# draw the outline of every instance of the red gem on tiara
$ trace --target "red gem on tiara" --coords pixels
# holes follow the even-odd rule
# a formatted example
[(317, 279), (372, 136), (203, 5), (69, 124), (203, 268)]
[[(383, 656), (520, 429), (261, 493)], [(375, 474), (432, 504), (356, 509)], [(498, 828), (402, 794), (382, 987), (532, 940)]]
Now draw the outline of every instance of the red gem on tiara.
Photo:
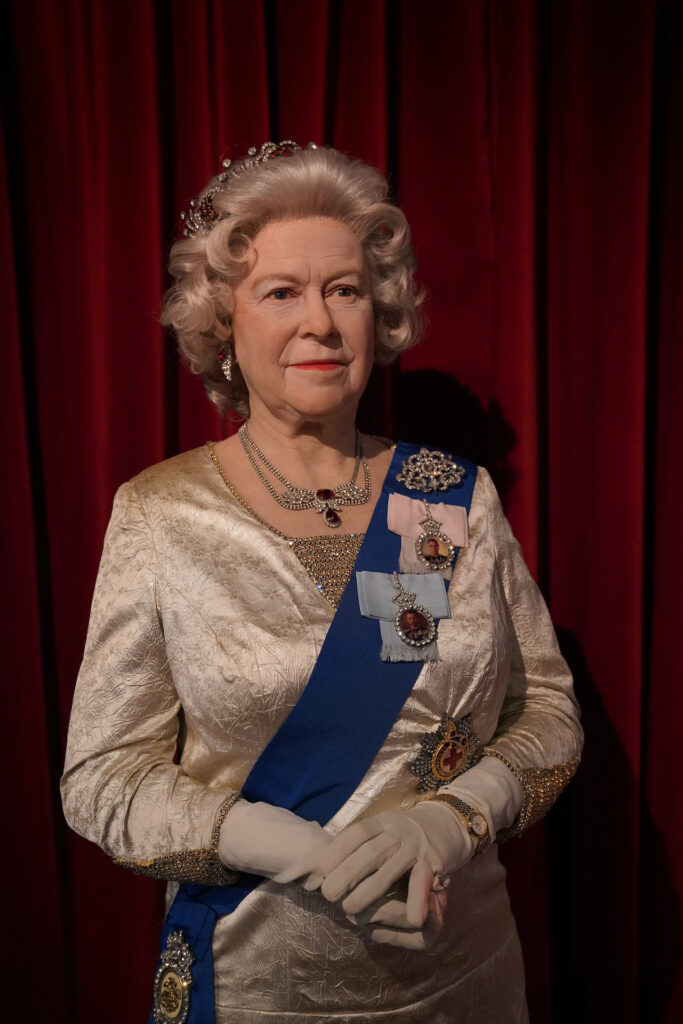
[(298, 145), (292, 142), (286, 142), (280, 144), (271, 152), (267, 155), (267, 159), (271, 159), (278, 156), (290, 156), (300, 148)]
[[(288, 139), (279, 142), (264, 142), (259, 149), (251, 147), (243, 160), (233, 161), (226, 159), (222, 161), (222, 171), (217, 177), (217, 182), (212, 184), (211, 191), (207, 192), (199, 198), (190, 201), (190, 209), (181, 213), (184, 238), (210, 230), (223, 216), (213, 206), (213, 197), (220, 194), (228, 187), (231, 180), (246, 171), (248, 172), (274, 158), (290, 156), (301, 150), (301, 146), (292, 140)], [(306, 148), (310, 150), (317, 150), (317, 144), (309, 142)]]
[(199, 201), (199, 215), (202, 221), (207, 224), (219, 219), (219, 215), (213, 206), (212, 198), (212, 193), (208, 193)]

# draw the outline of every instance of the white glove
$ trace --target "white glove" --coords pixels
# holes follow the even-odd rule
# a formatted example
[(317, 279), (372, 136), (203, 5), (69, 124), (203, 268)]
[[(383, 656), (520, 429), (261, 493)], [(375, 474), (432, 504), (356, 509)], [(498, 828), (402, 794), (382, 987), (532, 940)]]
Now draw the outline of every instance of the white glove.
[(408, 923), (406, 902), (392, 894), (384, 897), (356, 915), (346, 915), (351, 922), (359, 927), (361, 931), (369, 940), (381, 944), (387, 944), (411, 950), (426, 950), (434, 943), (441, 929), (447, 897), (447, 885), (435, 879), (427, 865), (422, 865), (426, 889), (430, 890), (427, 897), (428, 909), (425, 921), (421, 928), (414, 927)]
[(410, 872), (406, 910), (406, 921), (410, 927), (422, 928), (429, 911), (429, 898), (434, 878), (449, 874), (463, 866), (474, 855), (476, 843), (470, 835), (461, 816), (444, 802), (424, 801), (408, 811), (387, 811), (350, 825), (337, 835), (322, 854), (319, 867), (325, 877), (321, 887), (322, 894), (330, 901), (340, 901), (345, 914), (358, 914), (383, 896), (399, 878)]
[(261, 802), (253, 803), (241, 798), (229, 811), (221, 828), (218, 847), (219, 860), (229, 869), (261, 875), (280, 883), (299, 881), (305, 889), (311, 891), (319, 887), (323, 876), (317, 869), (317, 863), (331, 838), (318, 823), (305, 820), (289, 810)]

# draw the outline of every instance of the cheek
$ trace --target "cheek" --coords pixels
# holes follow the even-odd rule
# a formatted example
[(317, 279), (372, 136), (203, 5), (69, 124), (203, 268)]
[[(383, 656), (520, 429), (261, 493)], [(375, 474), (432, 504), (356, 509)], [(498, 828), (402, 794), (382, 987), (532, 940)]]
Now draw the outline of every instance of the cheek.
[(367, 345), (370, 351), (374, 354), (375, 342), (375, 324), (374, 307), (371, 303), (367, 314), (366, 325), (367, 341)]
[(232, 330), (233, 342), (237, 351), (242, 350), (246, 357), (252, 358), (256, 355), (258, 357), (272, 346), (273, 340), (277, 337), (278, 331), (277, 324), (273, 324), (269, 318), (265, 317), (257, 310), (248, 309), (233, 317)]
[(291, 339), (287, 331), (275, 328), (270, 319), (259, 318), (249, 321), (249, 332), (236, 330), (233, 334), (233, 343), (237, 360), (248, 387), (253, 388), (267, 387), (280, 380), (284, 375), (288, 345)]
[(375, 352), (376, 344), (373, 312), (371, 312), (368, 317), (365, 330), (364, 353), (369, 364), (373, 364)]
[[(374, 317), (372, 307), (369, 311), (360, 310), (348, 324), (348, 337), (355, 351), (357, 356), (363, 355), (373, 357), (375, 344)], [(342, 324), (342, 335), (345, 328)]]

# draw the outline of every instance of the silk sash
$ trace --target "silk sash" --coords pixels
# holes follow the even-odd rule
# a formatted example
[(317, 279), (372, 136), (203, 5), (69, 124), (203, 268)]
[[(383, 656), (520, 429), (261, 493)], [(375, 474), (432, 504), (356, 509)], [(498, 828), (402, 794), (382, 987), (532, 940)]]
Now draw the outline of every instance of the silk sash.
[[(377, 621), (360, 616), (356, 585), (347, 585), (308, 682), (295, 707), (255, 763), (242, 788), (242, 795), (251, 802), (262, 801), (291, 810), (307, 820), (326, 824), (353, 794), (389, 733), (423, 668), (423, 662), (382, 662), (379, 656), (381, 644)], [(230, 913), (264, 879), (246, 874), (230, 886), (181, 885), (162, 928), (162, 950), (170, 933), (181, 929), (194, 955), (188, 1024), (210, 1024), (214, 1019), (213, 962), (211, 942), (217, 917)], [(401, 538), (387, 529), (388, 498), (392, 492), (418, 497), (395, 479), (404, 461), (420, 447), (398, 442), (354, 569), (392, 573), (398, 564)], [(439, 494), (439, 501), (470, 508), (476, 476), (476, 465), (459, 459), (467, 471), (460, 486)], [(154, 1010), (148, 1022), (154, 1024)]]

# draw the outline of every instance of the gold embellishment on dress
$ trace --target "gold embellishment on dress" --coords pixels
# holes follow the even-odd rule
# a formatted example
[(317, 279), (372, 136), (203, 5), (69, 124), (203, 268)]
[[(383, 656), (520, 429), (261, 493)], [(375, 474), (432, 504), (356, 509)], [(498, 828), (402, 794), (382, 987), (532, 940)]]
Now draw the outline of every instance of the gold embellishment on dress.
[(481, 757), (493, 756), (500, 760), (515, 776), (521, 785), (523, 797), (520, 812), (515, 822), (510, 828), (498, 833), (498, 841), (503, 841), (518, 836), (525, 830), (542, 819), (555, 802), (575, 773), (580, 762), (578, 758), (547, 767), (531, 767), (523, 769), (516, 768), (507, 758), (494, 748), (481, 748)]
[(181, 929), (169, 934), (166, 948), (161, 954), (161, 961), (155, 977), (153, 1016), (154, 1024), (185, 1024), (190, 1010), (190, 987), (192, 983), (191, 967), (195, 959)]
[(207, 850), (199, 849), (192, 849), (158, 857), (148, 861), (139, 861), (113, 857), (114, 864), (128, 869), (137, 874), (160, 880), (174, 880), (182, 884), (227, 885), (235, 881), (238, 875), (223, 868), (215, 854)]
[(575, 773), (579, 764), (579, 758), (574, 760), (543, 768), (527, 768), (520, 771), (518, 775), (524, 796), (522, 806), (513, 834), (517, 834), (542, 819), (555, 802)]
[(212, 832), (210, 849), (192, 849), (161, 856), (147, 861), (140, 861), (121, 858), (113, 858), (113, 863), (141, 875), (161, 880), (174, 880), (182, 884), (227, 885), (236, 881), (239, 875), (223, 866), (218, 857), (218, 843), (222, 824), (229, 810), (241, 797), (241, 793), (233, 793), (221, 805), (217, 814)]
[(338, 608), (343, 593), (350, 579), (365, 533), (357, 534), (317, 536), (289, 539), (288, 543), (295, 555), (306, 570), (318, 589), (334, 608)]

